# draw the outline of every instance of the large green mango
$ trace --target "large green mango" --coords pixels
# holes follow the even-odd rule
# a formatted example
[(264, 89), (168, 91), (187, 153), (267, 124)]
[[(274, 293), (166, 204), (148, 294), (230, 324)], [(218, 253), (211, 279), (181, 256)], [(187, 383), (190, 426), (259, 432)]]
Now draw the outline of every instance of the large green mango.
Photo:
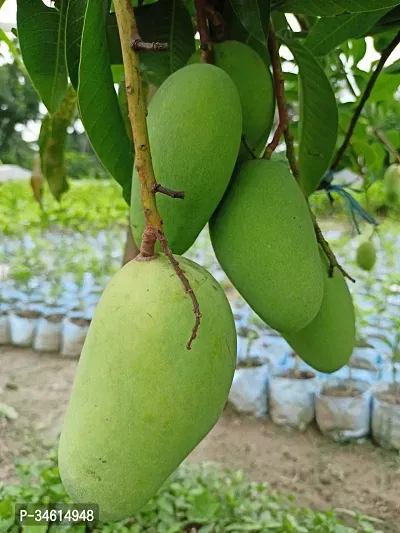
[(351, 295), (342, 273), (335, 267), (333, 276), (329, 278), (329, 263), (323, 251), (320, 250), (321, 259), (324, 275), (324, 294), (321, 307), (313, 321), (305, 328), (299, 332), (289, 335), (283, 335), (286, 340), (300, 357), (308, 364), (317, 370), (327, 373), (334, 372), (346, 364), (350, 358), (354, 348), (356, 340), (354, 308)]
[[(191, 246), (211, 216), (221, 199), (228, 185), (236, 161), (240, 146), (242, 123), (242, 116), (240, 100), (237, 89), (228, 75), (221, 69), (213, 65), (197, 64), (184, 67), (173, 74), (163, 83), (154, 96), (149, 106), (147, 119), (151, 152), (156, 180), (165, 187), (176, 190), (184, 190), (185, 199), (174, 199), (161, 194), (157, 194), (157, 204), (164, 223), (164, 230), (170, 247), (173, 253), (182, 254)], [(145, 223), (142, 207), (138, 176), (135, 168), (133, 175), (131, 202), (131, 221), (133, 233), (136, 241), (140, 243)]]
[[(268, 67), (255, 50), (240, 42), (232, 40), (213, 44), (215, 66), (219, 67), (229, 74), (238, 89), (243, 112), (243, 134), (246, 138), (249, 146), (256, 155), (262, 155), (273, 124), (275, 108), (275, 99), (272, 76)], [(242, 143), (240, 154), (241, 160), (250, 159), (250, 154)], [(188, 63), (195, 63), (200, 61), (200, 51), (196, 51)]]
[(384, 176), (385, 192), (388, 203), (395, 206), (400, 204), (400, 165), (394, 164), (386, 169)]
[(236, 357), (236, 333), (232, 313), (224, 293), (217, 281), (199, 265), (185, 258), (177, 258), (197, 297), (202, 315), (200, 327), (190, 351), (185, 348), (194, 324), (192, 302), (166, 257), (161, 254), (157, 259), (146, 261), (132, 260), (116, 274), (105, 289), (94, 315), (80, 359), (59, 443), (59, 467), (62, 481), (73, 502), (99, 503), (101, 521), (112, 521), (126, 518), (136, 512), (154, 495), (165, 480), (217, 422), (227, 398), (234, 372)]
[(216, 212), (210, 222), (210, 233), (213, 247), (219, 262), (233, 284), (254, 311), (269, 325), (279, 331), (287, 333), (302, 330), (316, 315), (321, 304), (323, 292), (323, 281), (317, 243), (308, 207), (300, 188), (285, 165), (267, 160), (252, 160), (240, 167)]

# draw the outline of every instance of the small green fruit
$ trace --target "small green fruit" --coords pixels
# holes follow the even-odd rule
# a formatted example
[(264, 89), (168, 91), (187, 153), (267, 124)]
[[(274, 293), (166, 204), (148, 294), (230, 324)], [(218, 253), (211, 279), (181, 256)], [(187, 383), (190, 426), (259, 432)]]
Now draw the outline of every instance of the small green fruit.
[(357, 250), (356, 257), (356, 261), (359, 267), (367, 271), (371, 271), (376, 263), (376, 251), (374, 246), (372, 242), (368, 240), (361, 243)]
[(384, 179), (386, 198), (388, 203), (395, 206), (400, 205), (400, 165), (394, 164), (387, 168), (384, 175)]
[(300, 188), (285, 165), (263, 159), (250, 161), (241, 166), (235, 174), (223, 199), (210, 222), (211, 241), (219, 263), (237, 290), (258, 315), (273, 328), (279, 331), (289, 333), (302, 329), (316, 316), (321, 304), (323, 293), (323, 279), (317, 243), (309, 210)]
[(148, 261), (131, 261), (114, 276), (104, 291), (91, 324), (79, 363), (59, 443), (59, 467), (62, 481), (73, 502), (88, 502), (99, 504), (101, 521), (115, 521), (129, 517), (141, 509), (169, 476), (217, 422), (226, 401), (234, 373), (236, 358), (236, 333), (231, 309), (223, 291), (215, 279), (204, 268), (180, 256), (179, 262), (197, 297), (202, 315), (200, 327), (190, 351), (185, 348), (194, 323), (192, 302), (167, 258), (161, 254), (158, 258)]
[[(243, 113), (243, 133), (251, 150), (258, 156), (262, 155), (273, 124), (275, 108), (275, 100), (272, 76), (268, 67), (254, 49), (240, 42), (232, 40), (214, 44), (213, 48), (215, 65), (222, 69), (231, 77), (239, 92)], [(242, 145), (239, 158), (246, 160), (252, 158), (247, 149)], [(196, 51), (188, 63), (198, 63), (200, 59), (200, 51)]]
[[(173, 199), (162, 194), (157, 194), (157, 206), (164, 223), (164, 229), (170, 249), (175, 253), (182, 254), (190, 248), (218, 205), (227, 187), (235, 165), (241, 142), (242, 118), (240, 99), (236, 87), (228, 75), (221, 69), (213, 65), (203, 64), (195, 64), (180, 69), (167, 78), (155, 94), (149, 106), (147, 121), (153, 166), (157, 182), (167, 188), (185, 193), (185, 199)], [(133, 234), (136, 242), (140, 242), (145, 225), (138, 175), (136, 168), (133, 173), (130, 214)]]
[(355, 345), (355, 316), (352, 298), (345, 280), (341, 272), (335, 267), (332, 278), (328, 276), (329, 263), (323, 251), (320, 250), (324, 279), (324, 294), (321, 307), (316, 316), (306, 328), (294, 334), (284, 335), (285, 339), (299, 356), (303, 360), (315, 369), (322, 372), (331, 373), (339, 369), (346, 364), (350, 358)]

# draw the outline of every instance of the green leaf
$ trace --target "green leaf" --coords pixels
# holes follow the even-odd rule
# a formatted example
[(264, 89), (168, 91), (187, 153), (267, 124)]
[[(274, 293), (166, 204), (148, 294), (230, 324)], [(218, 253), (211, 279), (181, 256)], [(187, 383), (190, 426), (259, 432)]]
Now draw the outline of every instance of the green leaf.
[(390, 8), (398, 5), (398, 0), (326, 0), (322, 1), (314, 0), (272, 0), (272, 9), (285, 12), (299, 14), (327, 17), (349, 13), (356, 13), (379, 10), (385, 8)]
[(284, 39), (284, 43), (290, 49), (299, 68), (299, 93), (300, 113), (299, 136), (299, 169), (305, 191), (308, 195), (314, 192), (324, 174), (329, 167), (336, 144), (338, 125), (338, 112), (334, 93), (324, 71), (313, 55), (295, 39)]
[(267, 66), (271, 65), (270, 57), (266, 46), (250, 34), (240, 21), (232, 7), (230, 2), (226, 2), (224, 5), (223, 17), (224, 17), (226, 37), (229, 40), (235, 40), (243, 43), (254, 49), (261, 57)]
[(129, 203), (133, 162), (133, 146), (127, 134), (114, 85), (106, 39), (106, 26), (108, 11), (108, 0), (88, 0), (84, 23), (81, 46), (81, 58), (79, 68), (78, 103), (81, 119), (93, 148), (103, 165), (122, 187), (125, 200)]
[(369, 97), (368, 102), (388, 101), (392, 99), (395, 93), (399, 87), (399, 77), (391, 74), (384, 73), (380, 73), (380, 74), (373, 88)]
[(64, 159), (66, 142), (68, 133), (67, 130), (73, 119), (76, 107), (76, 94), (72, 86), (70, 86), (62, 102), (58, 111), (51, 116), (47, 116), (43, 119), (39, 139), (39, 143), (42, 172), (48, 182), (49, 188), (54, 197), (59, 201), (62, 194), (68, 190), (68, 185), (66, 176)]
[(384, 68), (384, 72), (386, 73), (393, 74), (399, 74), (400, 72), (400, 59), (399, 59), (387, 67)]
[(54, 113), (58, 108), (67, 88), (67, 70), (65, 58), (65, 34), (66, 12), (68, 0), (60, 0), (60, 10), (53, 8), (46, 7), (41, 0), (17, 0), (17, 17), (18, 33), (23, 60), (32, 82), (49, 112)]
[[(142, 39), (148, 42), (164, 42), (168, 44), (168, 51), (164, 53), (152, 52), (141, 54), (140, 60), (143, 77), (152, 84), (158, 86), (171, 74), (184, 66), (195, 51), (195, 47), (193, 35), (193, 27), (190, 15), (182, 0), (164, 0), (156, 3), (135, 8), (138, 29)], [(115, 15), (111, 14), (108, 21), (107, 36), (108, 45), (111, 61), (114, 64), (122, 62), (118, 31)]]
[(311, 52), (317, 56), (325, 55), (337, 46), (348, 39), (363, 36), (388, 10), (384, 10), (375, 11), (345, 15), (341, 15), (334, 17), (328, 17), (320, 18), (311, 30), (304, 43)]
[(238, 18), (249, 34), (262, 43), (266, 43), (268, 34), (270, 14), (270, 0), (230, 0), (231, 5)]
[(68, 10), (67, 11), (66, 34), (66, 57), (68, 68), (68, 72), (72, 85), (76, 91), (78, 87), (78, 79), (81, 42), (87, 0), (69, 0)]

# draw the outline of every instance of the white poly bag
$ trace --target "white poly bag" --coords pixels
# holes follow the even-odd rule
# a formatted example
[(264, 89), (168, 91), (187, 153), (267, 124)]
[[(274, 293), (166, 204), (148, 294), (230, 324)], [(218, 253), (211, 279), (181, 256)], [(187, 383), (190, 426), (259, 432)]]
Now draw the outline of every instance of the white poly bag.
[(379, 353), (375, 348), (365, 347), (355, 347), (348, 364), (349, 367), (377, 372), (381, 370), (383, 363), (383, 359)]
[[(330, 437), (334, 440), (340, 442), (366, 437), (370, 432), (371, 402), (371, 385), (369, 382), (352, 379), (333, 379), (325, 381), (316, 396), (316, 418), (317, 424), (322, 433)], [(353, 395), (344, 396), (349, 388), (355, 391)]]
[(267, 392), (268, 366), (265, 364), (259, 366), (236, 368), (231, 388), (229, 394), (228, 402), (239, 412), (253, 415), (256, 417), (262, 417), (266, 415), (267, 411)]
[(0, 345), (5, 345), (10, 344), (11, 341), (10, 322), (8, 313), (5, 311), (1, 311), (0, 309)]
[(275, 424), (289, 427), (304, 431), (314, 418), (315, 411), (314, 406), (314, 398), (317, 386), (317, 379), (315, 374), (309, 373), (301, 373), (305, 376), (301, 379), (297, 379), (291, 375), (292, 370), (269, 377), (269, 393), (270, 415), (272, 420)]
[(385, 397), (381, 395), (392, 390), (393, 385), (388, 383), (380, 382), (372, 390), (373, 401), (372, 402), (372, 434), (375, 441), (384, 448), (391, 449), (400, 450), (400, 404), (389, 403)]
[(59, 313), (55, 313), (46, 315), (40, 318), (38, 322), (36, 334), (33, 346), (35, 351), (55, 353), (59, 352), (61, 341), (61, 332), (63, 315)]
[(10, 314), (10, 324), (12, 345), (26, 347), (32, 346), (38, 321), (41, 315), (39, 311), (29, 310), (16, 310)]
[(86, 337), (90, 322), (88, 319), (76, 316), (77, 317), (67, 317), (64, 321), (62, 335), (62, 340), (61, 355), (71, 357), (79, 357)]

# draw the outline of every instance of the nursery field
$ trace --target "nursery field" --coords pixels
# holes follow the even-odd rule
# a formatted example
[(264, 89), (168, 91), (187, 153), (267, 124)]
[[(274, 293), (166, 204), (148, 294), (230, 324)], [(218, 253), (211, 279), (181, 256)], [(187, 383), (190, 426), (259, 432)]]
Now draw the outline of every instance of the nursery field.
[[(186, 255), (208, 268), (225, 289), (234, 313), (238, 335), (238, 366), (226, 409), (219, 423), (189, 457), (189, 463), (216, 462), (235, 470), (242, 470), (250, 480), (269, 483), (270, 489), (296, 495), (296, 505), (318, 510), (336, 509), (337, 515), (348, 524), (358, 523), (360, 532), (396, 531), (399, 513), (400, 465), (398, 453), (384, 448), (400, 448), (400, 420), (394, 417), (389, 429), (385, 425), (388, 419), (387, 411), (379, 410), (374, 436), (371, 441), (371, 388), (381, 386), (385, 390), (396, 380), (397, 368), (392, 355), (396, 353), (396, 334), (399, 329), (400, 289), (399, 283), (400, 265), (394, 252), (400, 245), (400, 231), (390, 219), (381, 224), (373, 238), (378, 252), (378, 259), (374, 270), (368, 273), (357, 267), (355, 260), (357, 246), (372, 230), (363, 226), (364, 236), (356, 236), (348, 222), (343, 219), (321, 221), (322, 228), (344, 266), (358, 281), (350, 287), (356, 302), (358, 345), (349, 366), (334, 374), (335, 386), (351, 382), (365, 384), (349, 397), (324, 396), (320, 392), (332, 376), (314, 372), (310, 378), (311, 369), (294, 358), (288, 345), (278, 334), (264, 325), (234, 290), (217, 263), (211, 248), (206, 228)], [(34, 202), (27, 184), (8, 183), (2, 187), (0, 262), (0, 412), (0, 486), (17, 483), (15, 462), (39, 460), (54, 448), (68, 400), (78, 357), (87, 329), (104, 286), (121, 265), (126, 229), (127, 213), (117, 186), (111, 183), (83, 181), (66, 194), (60, 207), (48, 196), (44, 197), (43, 210)], [(332, 529), (295, 529), (287, 531), (348, 532), (333, 523)], [(363, 515), (376, 518), (372, 524)], [(397, 412), (397, 402), (391, 407)]]

